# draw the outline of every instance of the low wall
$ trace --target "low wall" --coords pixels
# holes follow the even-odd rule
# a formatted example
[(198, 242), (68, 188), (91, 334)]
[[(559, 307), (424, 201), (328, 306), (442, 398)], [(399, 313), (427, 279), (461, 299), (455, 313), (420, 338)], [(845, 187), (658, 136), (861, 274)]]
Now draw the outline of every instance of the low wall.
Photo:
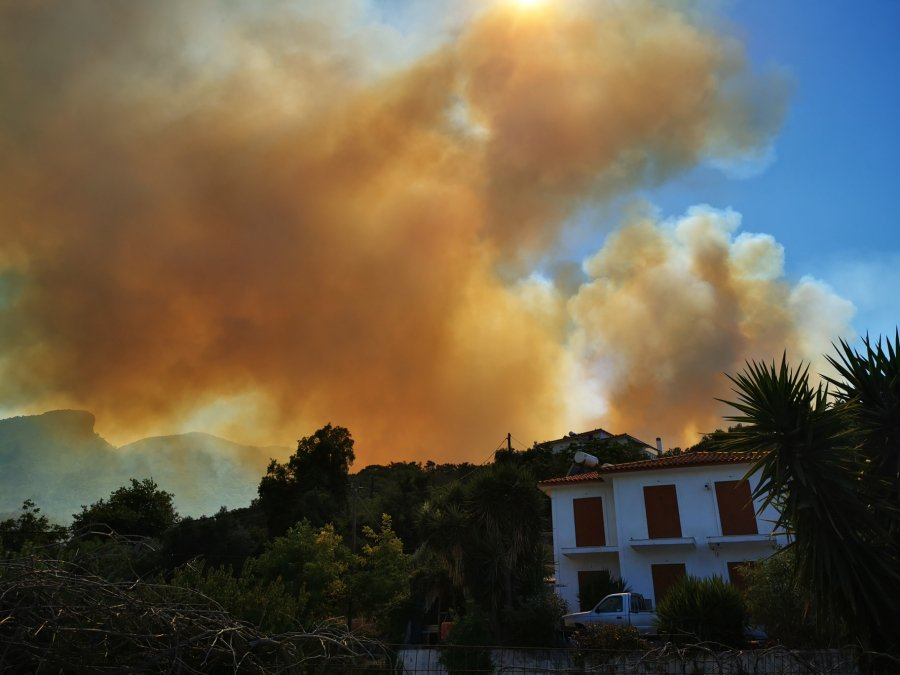
[[(724, 675), (820, 675), (824, 674), (859, 675), (855, 654), (841, 650), (795, 651), (778, 648), (759, 650), (715, 652), (704, 650), (690, 652), (664, 647), (647, 652), (621, 654), (565, 649), (534, 650), (528, 649), (490, 649), (493, 670), (472, 668), (465, 671), (467, 675), (492, 673), (513, 675)], [(449, 675), (439, 661), (440, 647), (410, 647), (398, 649), (398, 672), (407, 675)]]

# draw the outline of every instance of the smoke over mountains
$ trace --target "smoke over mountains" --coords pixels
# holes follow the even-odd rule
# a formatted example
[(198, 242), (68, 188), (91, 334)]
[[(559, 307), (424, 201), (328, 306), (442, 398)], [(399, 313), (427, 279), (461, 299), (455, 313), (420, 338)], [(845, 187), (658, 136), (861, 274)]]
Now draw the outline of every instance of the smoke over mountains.
[[(713, 401), (728, 385), (722, 376), (750, 357), (814, 357), (847, 328), (852, 307), (812, 279), (793, 285), (783, 278), (783, 251), (770, 237), (738, 233), (739, 215), (705, 208), (668, 221), (642, 207), (622, 222), (579, 222), (587, 208), (611, 203), (705, 161), (732, 162), (765, 154), (784, 116), (789, 90), (778, 73), (751, 73), (738, 43), (711, 19), (661, 3), (556, 2), (528, 14), (502, 2), (469, 13), (449, 30), (437, 18), (426, 27), (428, 48), (368, 13), (364, 2), (25, 3), (0, 1), (0, 399), (10, 412), (82, 407), (96, 412), (104, 435), (114, 441), (199, 427), (243, 442), (286, 445), (330, 421), (352, 430), (360, 465), (404, 459), (482, 460), (509, 430), (525, 444), (594, 425), (683, 445), (721, 424)], [(564, 241), (578, 229), (609, 235), (594, 255), (565, 260)], [(112, 453), (98, 438), (90, 446), (102, 457)], [(131, 448), (128, 461), (138, 463), (147, 448)]]
[(129, 478), (153, 478), (162, 489), (173, 493), (176, 510), (182, 515), (212, 515), (222, 506), (233, 508), (247, 506), (256, 495), (256, 489), (270, 457), (289, 454), (286, 448), (258, 448), (241, 445), (206, 434), (192, 433), (166, 437), (146, 438), (118, 448), (111, 445), (94, 431), (94, 415), (85, 411), (60, 410), (37, 415), (0, 420), (0, 519), (17, 511), (25, 499), (33, 499), (44, 513), (58, 522), (68, 523), (80, 507), (107, 498), (112, 491), (128, 483)]

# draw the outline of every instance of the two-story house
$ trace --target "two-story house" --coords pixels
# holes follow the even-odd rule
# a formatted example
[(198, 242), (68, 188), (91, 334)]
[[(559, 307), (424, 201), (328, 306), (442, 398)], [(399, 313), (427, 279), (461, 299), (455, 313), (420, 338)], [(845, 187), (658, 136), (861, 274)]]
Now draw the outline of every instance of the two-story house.
[(770, 505), (757, 515), (759, 505), (750, 499), (757, 482), (755, 475), (743, 482), (754, 458), (748, 453), (695, 452), (677, 456), (596, 467), (594, 471), (541, 481), (537, 486), (551, 498), (554, 554), (557, 592), (574, 608), (579, 607), (579, 594), (596, 574), (625, 579), (631, 588), (658, 603), (675, 581), (685, 574), (701, 577), (719, 576), (739, 582), (738, 565), (768, 556), (775, 546), (787, 544), (786, 536), (772, 531), (778, 514)]

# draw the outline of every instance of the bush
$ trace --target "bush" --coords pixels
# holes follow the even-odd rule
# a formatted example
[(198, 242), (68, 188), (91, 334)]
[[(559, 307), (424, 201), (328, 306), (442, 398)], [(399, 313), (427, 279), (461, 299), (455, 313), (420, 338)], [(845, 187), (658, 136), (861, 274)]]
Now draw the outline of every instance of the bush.
[(172, 586), (193, 590), (220, 604), (234, 618), (244, 621), (263, 631), (277, 633), (299, 630), (300, 626), (296, 619), (300, 611), (298, 600), (289, 593), (280, 579), (267, 581), (249, 576), (237, 576), (227, 567), (206, 567), (198, 560), (176, 569), (170, 584)]
[(516, 647), (557, 647), (562, 641), (561, 627), (562, 616), (569, 612), (566, 602), (556, 594), (548, 591), (544, 591), (527, 599), (516, 607), (508, 609), (503, 613), (502, 624), (505, 630), (503, 644)]
[(737, 648), (743, 644), (743, 634), (747, 613), (740, 591), (719, 577), (701, 578), (686, 576), (678, 581), (659, 604), (657, 610), (660, 635), (667, 635), (675, 641), (684, 642), (696, 641), (717, 643)]
[(465, 615), (457, 619), (441, 649), (439, 660), (450, 675), (465, 673), (492, 673), (494, 668), (490, 646), (493, 641), (487, 617), (474, 605), (470, 605)]
[(600, 650), (608, 652), (624, 652), (643, 651), (648, 648), (648, 642), (641, 637), (637, 627), (626, 625), (596, 624), (587, 626), (575, 632), (573, 640), (579, 650)]
[(751, 623), (763, 626), (770, 640), (792, 649), (806, 649), (840, 645), (848, 641), (845, 628), (837, 621), (826, 627), (817, 628), (812, 618), (811, 593), (800, 585), (794, 549), (789, 548), (777, 552), (766, 559), (742, 566), (741, 570), (747, 586), (743, 592)]

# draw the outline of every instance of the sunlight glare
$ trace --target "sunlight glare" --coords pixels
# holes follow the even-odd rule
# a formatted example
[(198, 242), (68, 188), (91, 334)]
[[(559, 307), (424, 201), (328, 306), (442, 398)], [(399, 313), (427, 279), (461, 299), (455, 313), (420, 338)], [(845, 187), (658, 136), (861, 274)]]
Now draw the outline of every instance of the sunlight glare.
[(545, 4), (546, 0), (513, 0), (512, 4), (522, 9), (534, 9), (539, 7)]

